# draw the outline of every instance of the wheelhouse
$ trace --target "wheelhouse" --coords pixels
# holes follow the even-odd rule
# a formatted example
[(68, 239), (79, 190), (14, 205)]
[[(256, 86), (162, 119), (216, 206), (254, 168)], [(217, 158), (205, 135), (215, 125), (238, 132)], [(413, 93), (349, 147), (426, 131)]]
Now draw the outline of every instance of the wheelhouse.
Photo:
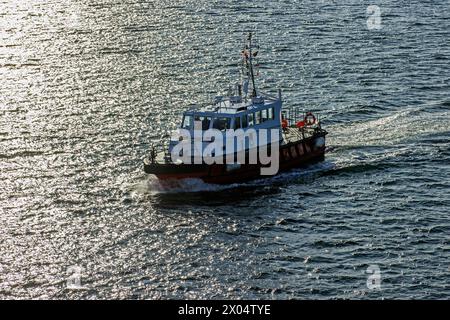
[[(242, 102), (234, 104), (232, 99), (226, 100), (221, 100), (210, 108), (196, 109), (192, 109), (184, 112), (180, 128), (192, 131), (195, 129), (205, 131), (209, 129), (216, 129), (224, 132), (229, 129), (241, 129), (245, 130), (251, 128), (257, 130), (262, 128), (267, 129), (276, 128), (280, 127), (281, 111), (281, 100), (275, 99), (264, 99), (264, 97), (259, 97), (248, 102)], [(196, 123), (201, 126), (195, 127)]]

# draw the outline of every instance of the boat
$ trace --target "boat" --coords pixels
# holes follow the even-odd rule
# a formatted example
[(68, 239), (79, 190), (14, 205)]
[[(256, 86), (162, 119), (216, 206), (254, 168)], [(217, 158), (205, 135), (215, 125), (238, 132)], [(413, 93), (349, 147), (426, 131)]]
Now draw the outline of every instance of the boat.
[(246, 44), (241, 52), (241, 81), (229, 89), (226, 95), (217, 97), (210, 103), (201, 107), (192, 107), (184, 111), (179, 127), (173, 132), (169, 141), (151, 145), (149, 156), (144, 159), (144, 172), (154, 175), (160, 180), (199, 179), (210, 184), (229, 184), (269, 177), (294, 168), (299, 168), (325, 160), (325, 138), (328, 132), (322, 128), (320, 117), (309, 111), (305, 112), (296, 108), (284, 108), (281, 88), (275, 95), (259, 91), (255, 81), (255, 60), (258, 54), (258, 48), (252, 42), (253, 35), (249, 33)]

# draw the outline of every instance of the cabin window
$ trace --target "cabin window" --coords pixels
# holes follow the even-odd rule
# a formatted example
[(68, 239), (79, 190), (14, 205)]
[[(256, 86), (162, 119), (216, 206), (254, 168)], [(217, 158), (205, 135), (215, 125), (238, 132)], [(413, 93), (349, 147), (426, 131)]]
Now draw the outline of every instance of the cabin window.
[(223, 131), (229, 129), (230, 129), (231, 122), (231, 118), (225, 117), (221, 118), (214, 118), (213, 127), (215, 129), (217, 129)]
[(261, 109), (261, 122), (265, 122), (265, 121), (269, 120), (268, 114), (268, 110), (267, 109), (263, 109), (262, 111)]
[(192, 129), (193, 127), (193, 117), (189, 115), (185, 115), (183, 118), (182, 128), (187, 129)]
[(271, 108), (269, 108), (268, 111), (268, 117), (270, 120), (274, 120), (275, 118), (275, 112), (273, 107)]
[(260, 124), (261, 122), (261, 111), (257, 111), (255, 114), (255, 124)]
[(234, 117), (234, 129), (236, 130), (241, 128), (241, 121), (240, 117), (236, 117), (235, 119)]
[(198, 126), (197, 122), (200, 122), (202, 131), (203, 130), (205, 130), (209, 129), (210, 119), (211, 119), (210, 117), (200, 116), (194, 116), (194, 130), (197, 124)]
[(244, 115), (242, 118), (242, 128), (247, 128), (248, 126), (247, 116)]
[(195, 116), (194, 120), (196, 121), (194, 122), (200, 121), (201, 123), (201, 127), (203, 131), (205, 131), (209, 129), (211, 121), (211, 117), (203, 116)]
[(247, 115), (248, 122), (248, 126), (253, 126), (254, 124), (254, 117), (253, 113), (251, 113)]

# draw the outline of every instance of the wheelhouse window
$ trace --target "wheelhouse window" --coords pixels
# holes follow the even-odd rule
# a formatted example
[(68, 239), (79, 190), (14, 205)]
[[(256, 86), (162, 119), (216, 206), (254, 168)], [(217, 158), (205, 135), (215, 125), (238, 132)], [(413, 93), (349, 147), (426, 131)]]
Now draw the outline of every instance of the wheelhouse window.
[(182, 128), (185, 129), (192, 129), (193, 127), (193, 117), (190, 115), (186, 115), (183, 117)]
[(222, 117), (218, 118), (214, 118), (213, 124), (213, 128), (216, 129), (223, 131), (230, 129), (231, 123), (231, 118), (225, 117)]
[(260, 124), (261, 122), (261, 111), (257, 111), (256, 113), (255, 111), (255, 124)]
[(275, 118), (275, 111), (273, 107), (272, 107), (268, 109), (268, 118), (272, 120), (276, 119)]
[(236, 117), (235, 119), (234, 117), (234, 129), (236, 130), (241, 128), (241, 119), (240, 117)]
[(242, 128), (247, 128), (248, 126), (247, 116), (245, 115), (243, 116), (242, 117)]
[(265, 122), (265, 121), (269, 120), (268, 114), (268, 110), (267, 109), (263, 109), (262, 111), (261, 109), (261, 122)]
[(201, 127), (203, 131), (209, 130), (211, 121), (212, 118), (207, 116), (196, 116), (195, 119), (196, 122), (199, 121), (201, 122)]
[(254, 124), (254, 115), (255, 114), (251, 113), (247, 115), (248, 122), (248, 126), (253, 126)]

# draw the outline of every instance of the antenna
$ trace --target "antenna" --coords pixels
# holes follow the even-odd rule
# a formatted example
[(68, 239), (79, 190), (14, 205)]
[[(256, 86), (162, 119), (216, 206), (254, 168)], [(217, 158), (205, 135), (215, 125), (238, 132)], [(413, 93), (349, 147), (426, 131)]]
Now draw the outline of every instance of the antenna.
[(251, 76), (252, 84), (253, 89), (252, 94), (253, 97), (256, 97), (256, 88), (254, 75), (253, 66), (252, 59), (253, 61), (252, 46), (252, 34), (250, 31), (248, 38), (248, 44), (249, 56), (248, 54), (250, 72)]

